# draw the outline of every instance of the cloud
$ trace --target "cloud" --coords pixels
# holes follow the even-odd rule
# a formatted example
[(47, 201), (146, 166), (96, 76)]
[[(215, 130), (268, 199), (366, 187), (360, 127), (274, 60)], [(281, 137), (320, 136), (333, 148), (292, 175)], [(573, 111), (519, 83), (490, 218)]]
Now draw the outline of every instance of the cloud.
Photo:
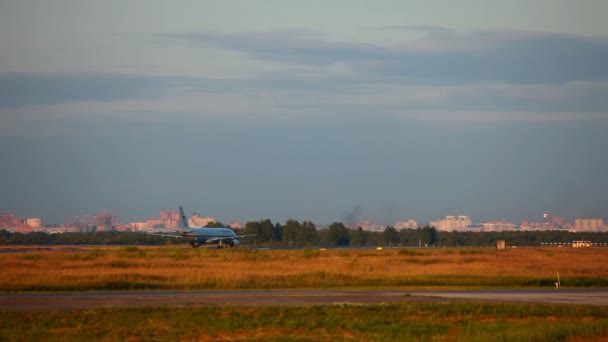
[(333, 41), (319, 32), (300, 30), (257, 32), (198, 32), (157, 35), (156, 39), (167, 40), (202, 48), (213, 47), (240, 53), (255, 59), (262, 59), (273, 64), (272, 72), (253, 72), (241, 77), (212, 78), (208, 77), (156, 76), (148, 74), (84, 73), (0, 73), (0, 132), (15, 132), (18, 126), (24, 131), (36, 126), (46, 130), (53, 119), (58, 123), (82, 122), (83, 128), (88, 122), (136, 120), (166, 122), (179, 117), (185, 120), (214, 117), (316, 119), (329, 116), (345, 118), (379, 116), (423, 120), (570, 120), (608, 117), (608, 44), (605, 38), (542, 32), (481, 30), (461, 32), (434, 26), (387, 26), (375, 30), (417, 31), (418, 36), (383, 45), (346, 41)]
[(113, 101), (134, 98), (151, 98), (159, 96), (163, 90), (179, 84), (178, 79), (152, 76), (99, 73), (37, 73), (1, 72), (0, 77), (0, 108), (18, 108), (30, 105), (59, 104), (77, 101)]
[(317, 66), (350, 61), (365, 61), (373, 59), (384, 59), (390, 52), (379, 46), (364, 43), (324, 40), (322, 35), (299, 30), (287, 30), (283, 31), (266, 31), (262, 32), (254, 31), (231, 33), (218, 32), (212, 31), (169, 34), (156, 35), (160, 38), (178, 40), (200, 46), (213, 46), (218, 48), (232, 50), (247, 54), (257, 59), (277, 61), (278, 62)]
[[(120, 129), (124, 131), (137, 131), (147, 126), (163, 125), (176, 122), (192, 124), (219, 117), (240, 120), (274, 120), (279, 119), (313, 121), (325, 120), (329, 118), (347, 120), (359, 118), (386, 117), (437, 122), (448, 121), (545, 121), (608, 118), (608, 82), (571, 82), (564, 84), (516, 84), (496, 83), (460, 85), (415, 85), (387, 82), (381, 78), (367, 78), (339, 67), (321, 68), (294, 68), (244, 79), (157, 79), (155, 88), (142, 87), (150, 94), (157, 92), (159, 96), (149, 96), (123, 86), (125, 93), (115, 97), (66, 95), (58, 99), (36, 98), (31, 95), (16, 108), (0, 108), (0, 134), (21, 135), (102, 134)], [(112, 81), (105, 86), (113, 86)]]
[(450, 31), (448, 27), (433, 25), (388, 25), (386, 26), (381, 26), (373, 28), (375, 30), (385, 30), (408, 31), (432, 32), (443, 31), (441, 32)]
[(578, 81), (604, 81), (608, 79), (608, 40), (604, 38), (595, 38), (556, 33), (508, 31), (475, 31), (462, 33), (450, 31), (432, 32), (411, 44), (406, 44), (401, 50), (401, 59), (379, 64), (378, 72), (423, 80), (465, 83), (482, 82), (502, 82), (514, 84), (551, 84)]
[(405, 37), (390, 45), (384, 45), (345, 41), (331, 41), (318, 34), (305, 34), (300, 31), (277, 31), (261, 32), (253, 31), (229, 33), (207, 31), (161, 35), (166, 39), (177, 39), (188, 44), (209, 46), (240, 52), (253, 58), (284, 63), (316, 66), (340, 63), (348, 65), (360, 73), (398, 79), (403, 83), (415, 84), (501, 82), (516, 84), (546, 84), (576, 81), (608, 81), (608, 39), (604, 37), (590, 37), (559, 33), (506, 30), (478, 30), (461, 32), (434, 26), (387, 26), (380, 29), (416, 30), (426, 32), (422, 37), (415, 39)]

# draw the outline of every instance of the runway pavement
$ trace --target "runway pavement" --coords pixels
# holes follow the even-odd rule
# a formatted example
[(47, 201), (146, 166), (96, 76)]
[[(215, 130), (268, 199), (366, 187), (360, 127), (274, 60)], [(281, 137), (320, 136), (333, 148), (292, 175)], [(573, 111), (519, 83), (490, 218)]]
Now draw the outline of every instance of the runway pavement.
[(608, 290), (600, 289), (553, 289), (549, 290), (496, 290), (474, 291), (414, 291), (411, 295), (422, 296), (430, 296), (448, 299), (458, 299), (511, 302), (534, 303), (571, 304), (602, 305), (608, 305)]
[(103, 307), (167, 306), (233, 305), (256, 306), (292, 306), (344, 304), (365, 305), (388, 303), (428, 303), (493, 302), (608, 305), (608, 290), (591, 290), (579, 289), (573, 290), (512, 290), (438, 291), (324, 291), (239, 291), (155, 292), (95, 292), (73, 293), (23, 294), (0, 294), (0, 311), (65, 311)]

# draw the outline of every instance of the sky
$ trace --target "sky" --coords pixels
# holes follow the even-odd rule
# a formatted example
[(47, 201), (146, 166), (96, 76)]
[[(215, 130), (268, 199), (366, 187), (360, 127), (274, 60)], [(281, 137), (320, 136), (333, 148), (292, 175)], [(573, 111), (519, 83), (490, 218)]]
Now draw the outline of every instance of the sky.
[(288, 219), (310, 220), (319, 225), (370, 220), (383, 224), (414, 218), (422, 225), (446, 215), (469, 215), (474, 222), (493, 220), (541, 221), (543, 213), (568, 217), (608, 218), (608, 29), (606, 1), (486, 1), (340, 1), (111, 1), (0, 1), (0, 213), (42, 218), (45, 224), (72, 222), (74, 217), (110, 210), (120, 223), (156, 217), (161, 209), (183, 208), (224, 222), (269, 219), (282, 222)]

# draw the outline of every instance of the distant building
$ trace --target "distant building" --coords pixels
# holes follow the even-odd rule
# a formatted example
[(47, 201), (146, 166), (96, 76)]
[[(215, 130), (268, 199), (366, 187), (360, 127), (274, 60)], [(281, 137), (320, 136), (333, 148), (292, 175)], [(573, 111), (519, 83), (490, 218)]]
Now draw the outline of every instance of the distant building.
[(523, 231), (537, 231), (552, 230), (556, 230), (560, 229), (558, 227), (548, 223), (540, 222), (533, 222), (523, 221), (520, 225), (520, 230)]
[(18, 224), (14, 226), (10, 228), (9, 227), (9, 231), (15, 233), (21, 233), (25, 234), (30, 233), (34, 231), (31, 227), (25, 224)]
[(469, 217), (464, 215), (457, 216), (449, 215), (442, 219), (435, 221), (430, 222), (430, 225), (438, 230), (443, 231), (451, 231), (466, 230), (472, 223)]
[(128, 225), (130, 225), (130, 229), (133, 231), (147, 230), (148, 228), (148, 223), (146, 222), (133, 222)]
[(106, 213), (102, 214), (92, 215), (92, 225), (95, 226), (111, 226), (115, 225), (115, 219), (114, 215)]
[[(558, 217), (552, 218), (549, 214), (545, 213), (543, 216), (543, 222), (530, 222), (526, 220), (522, 220), (519, 228), (521, 232), (522, 231), (537, 231), (554, 230), (558, 230), (568, 223), (562, 217)], [(557, 222), (562, 223), (559, 225), (552, 222)]]
[(121, 232), (131, 231), (130, 225), (126, 224), (119, 224), (121, 225), (116, 225), (115, 228), (116, 231)]
[(245, 226), (244, 225), (242, 222), (238, 221), (233, 221), (228, 225), (232, 228), (235, 229), (241, 229)]
[(42, 226), (41, 220), (37, 218), (16, 217), (11, 214), (0, 214), (0, 229), (5, 229), (11, 232), (28, 233), (41, 228)]
[(115, 232), (119, 230), (116, 228), (120, 227), (116, 225), (110, 226), (105, 225), (103, 226), (96, 226), (95, 228), (97, 232)]
[(160, 219), (161, 221), (178, 220), (179, 218), (179, 212), (167, 211), (162, 210), (160, 213)]
[(486, 232), (492, 232), (511, 231), (516, 229), (516, 225), (512, 223), (505, 221), (489, 221), (491, 222), (486, 222), (478, 224), (482, 226), (482, 227), (481, 231)]
[(28, 218), (27, 221), (27, 225), (34, 229), (38, 229), (42, 228), (42, 222), (40, 218)]
[(77, 225), (71, 225), (63, 224), (57, 227), (48, 227), (43, 230), (45, 232), (51, 234), (72, 233), (78, 233), (83, 232), (81, 227)]
[(14, 216), (11, 214), (0, 214), (0, 229), (7, 229), (12, 228), (16, 224)]
[(179, 225), (179, 214), (178, 212), (166, 211), (162, 210), (160, 214), (160, 221), (164, 226), (167, 229), (177, 229)]
[(195, 227), (204, 227), (210, 223), (215, 222), (217, 222), (216, 219), (209, 217), (202, 217), (197, 213), (193, 213), (193, 214), (188, 221), (188, 225)]
[(161, 221), (160, 219), (149, 219), (146, 224), (148, 229), (149, 228), (160, 229), (164, 228), (164, 226)]
[(67, 231), (62, 227), (47, 227), (44, 231), (49, 234), (57, 234), (64, 233)]
[(394, 228), (397, 230), (408, 229), (415, 229), (419, 227), (417, 221), (413, 220), (409, 219), (411, 220), (403, 221), (396, 221), (394, 225)]
[(601, 219), (587, 219), (579, 218), (575, 220), (574, 230), (577, 231), (604, 231), (605, 229), (604, 221)]
[(568, 223), (564, 217), (560, 216), (555, 216), (551, 218), (551, 221), (552, 225), (563, 228), (564, 226), (565, 228), (568, 224)]
[(376, 223), (372, 221), (362, 221), (358, 223), (353, 225), (347, 225), (347, 228), (351, 229), (355, 229), (359, 227), (361, 227), (363, 231), (382, 232), (386, 229), (385, 228), (387, 227)]

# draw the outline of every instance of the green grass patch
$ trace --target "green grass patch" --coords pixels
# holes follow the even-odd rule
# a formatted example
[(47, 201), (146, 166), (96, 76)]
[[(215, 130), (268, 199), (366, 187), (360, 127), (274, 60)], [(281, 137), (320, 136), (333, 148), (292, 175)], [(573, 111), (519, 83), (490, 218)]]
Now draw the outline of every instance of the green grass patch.
[(548, 341), (595, 340), (608, 336), (608, 308), (597, 306), (522, 305), (516, 304), (400, 304), (364, 306), (341, 305), (301, 307), (233, 307), (229, 306), (108, 308), (69, 312), (36, 313), (0, 312), (0, 340), (4, 341), (123, 340), (227, 340), (280, 341), (313, 340), (436, 341), (450, 340), (477, 341)]
[(82, 257), (82, 260), (96, 260), (96, 259), (105, 257), (108, 253), (108, 251), (97, 248), (94, 248), (89, 251), (86, 256)]
[(35, 261), (43, 259), (43, 256), (39, 254), (29, 254), (29, 253), (21, 256), (19, 257), (23, 260), (31, 261)]
[(413, 256), (420, 256), (425, 255), (425, 254), (415, 250), (411, 249), (401, 249), (398, 251), (398, 255)]
[(134, 246), (123, 247), (118, 253), (118, 256), (124, 258), (145, 258), (147, 255), (146, 251), (138, 247)]
[(301, 253), (302, 258), (307, 259), (316, 258), (320, 256), (321, 255), (321, 251), (317, 249), (307, 248), (306, 248), (302, 250), (302, 255)]
[(480, 255), (493, 254), (495, 253), (495, 249), (489, 250), (486, 248), (482, 248), (484, 249), (461, 249), (457, 252), (461, 255)]

